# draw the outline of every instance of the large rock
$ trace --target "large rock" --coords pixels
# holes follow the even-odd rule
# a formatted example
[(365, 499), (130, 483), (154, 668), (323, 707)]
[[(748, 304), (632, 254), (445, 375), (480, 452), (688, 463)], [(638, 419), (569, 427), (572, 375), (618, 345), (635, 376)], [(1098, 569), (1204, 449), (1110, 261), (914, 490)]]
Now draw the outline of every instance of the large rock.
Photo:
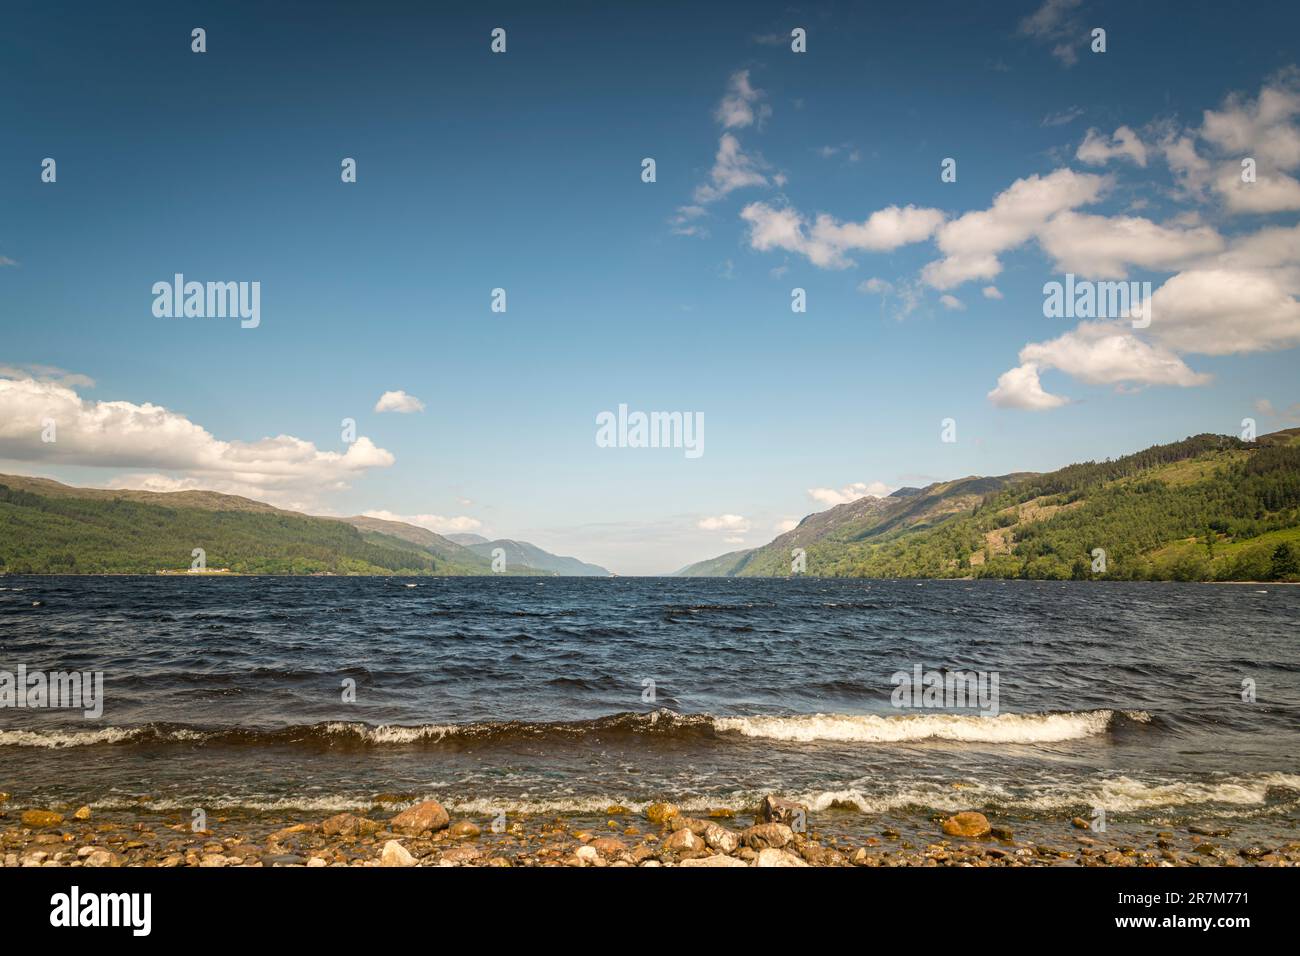
[(64, 819), (62, 814), (46, 810), (33, 809), (25, 811), (21, 816), (21, 821), (25, 826), (34, 827), (46, 827), (60, 825)]
[(380, 863), (384, 867), (411, 867), (416, 865), (417, 861), (399, 842), (390, 840), (383, 847)]
[(787, 851), (773, 847), (760, 850), (753, 866), (760, 867), (806, 867), (809, 865), (803, 860)]
[(781, 823), (796, 831), (801, 831), (806, 828), (807, 808), (800, 804), (769, 795), (763, 799), (755, 818), (758, 823)]
[(956, 814), (944, 821), (942, 825), (943, 832), (950, 836), (969, 838), (988, 835), (991, 830), (991, 826), (987, 818), (981, 812), (967, 811)]
[(645, 808), (644, 815), (651, 823), (658, 824), (662, 824), (671, 818), (679, 815), (679, 810), (675, 805), (668, 803), (661, 802), (651, 804)]
[(476, 824), (468, 820), (459, 820), (449, 828), (448, 835), (457, 839), (470, 839), (479, 837), (481, 834), (481, 828)]
[(731, 853), (738, 849), (740, 842), (740, 836), (734, 831), (715, 823), (708, 822), (701, 835), (709, 848), (725, 853)]
[(427, 831), (436, 831), (446, 828), (449, 824), (449, 815), (440, 803), (434, 800), (429, 800), (411, 807), (397, 814), (389, 823), (393, 828), (416, 833)]
[(344, 812), (323, 821), (321, 825), (321, 831), (327, 836), (355, 836), (359, 830), (358, 819), (354, 814)]
[(623, 841), (616, 838), (607, 836), (594, 839), (589, 845), (600, 854), (607, 857), (614, 856), (627, 851), (627, 846)]
[(661, 844), (663, 850), (673, 852), (694, 852), (703, 849), (703, 841), (688, 828), (681, 828), (669, 835)]
[(745, 868), (748, 864), (741, 860), (722, 854), (710, 856), (684, 860), (679, 865), (683, 867), (736, 867)]
[(743, 831), (740, 836), (741, 841), (744, 845), (756, 850), (771, 848), (781, 849), (793, 840), (794, 833), (788, 826), (778, 823), (766, 823), (752, 826)]

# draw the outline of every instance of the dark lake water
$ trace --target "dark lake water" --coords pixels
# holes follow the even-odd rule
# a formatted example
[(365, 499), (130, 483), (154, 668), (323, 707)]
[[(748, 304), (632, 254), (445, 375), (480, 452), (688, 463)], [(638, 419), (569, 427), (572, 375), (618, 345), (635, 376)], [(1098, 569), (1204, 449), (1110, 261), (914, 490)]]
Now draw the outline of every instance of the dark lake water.
[[(107, 808), (334, 811), (369, 806), (376, 795), (435, 796), (462, 813), (537, 812), (580, 814), (667, 797), (690, 809), (747, 807), (774, 790), (829, 813), (885, 816), (976, 809), (1029, 821), (1106, 811), (1112, 819), (1144, 822), (1222, 819), (1271, 833), (1295, 831), (1300, 803), (1300, 587), (1068, 582), (786, 580), (24, 577), (0, 577), (0, 670), (102, 670), (105, 702), (98, 720), (68, 710), (0, 708), (0, 787), (20, 806), (68, 802)], [(896, 707), (891, 676), (916, 669), (997, 675), (997, 716), (941, 699), (935, 707)], [(344, 700), (344, 682), (355, 683), (355, 702)], [(1243, 700), (1243, 681), (1253, 682), (1255, 700)]]

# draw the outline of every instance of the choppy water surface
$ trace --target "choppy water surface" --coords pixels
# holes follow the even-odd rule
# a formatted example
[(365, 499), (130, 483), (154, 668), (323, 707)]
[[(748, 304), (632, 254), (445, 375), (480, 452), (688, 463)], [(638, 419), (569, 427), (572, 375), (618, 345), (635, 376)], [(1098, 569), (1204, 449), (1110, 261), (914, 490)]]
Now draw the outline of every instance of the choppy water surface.
[[(98, 721), (68, 711), (0, 709), (0, 784), (17, 806), (88, 802), (102, 808), (324, 811), (369, 806), (377, 794), (434, 795), (464, 813), (532, 811), (576, 814), (667, 797), (688, 808), (749, 807), (767, 791), (796, 797), (836, 818), (913, 815), (974, 808), (1031, 823), (1106, 810), (1112, 819), (1151, 824), (1216, 819), (1271, 835), (1293, 834), (1300, 819), (1300, 588), (1262, 585), (797, 580), (22, 577), (0, 577), (0, 670), (103, 670), (106, 704)], [(922, 668), (998, 672), (999, 715), (893, 707), (891, 674)], [(357, 702), (343, 702), (344, 681), (355, 681)], [(1256, 702), (1241, 699), (1245, 679), (1254, 681)]]

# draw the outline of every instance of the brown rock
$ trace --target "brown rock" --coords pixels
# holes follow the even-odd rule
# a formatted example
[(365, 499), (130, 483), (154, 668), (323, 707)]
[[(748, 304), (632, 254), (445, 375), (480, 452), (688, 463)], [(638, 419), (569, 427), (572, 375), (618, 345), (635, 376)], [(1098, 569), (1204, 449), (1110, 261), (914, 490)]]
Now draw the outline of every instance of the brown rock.
[(355, 836), (359, 830), (358, 819), (354, 814), (344, 812), (329, 818), (322, 822), (321, 829), (325, 836)]
[(801, 831), (806, 827), (807, 810), (805, 806), (770, 795), (764, 797), (755, 818), (756, 822), (767, 823), (782, 823), (794, 830)]
[(615, 856), (627, 850), (627, 846), (623, 841), (613, 837), (601, 837), (592, 841), (591, 846), (600, 854), (607, 857)]
[(689, 829), (684, 827), (675, 831), (663, 841), (662, 847), (665, 851), (680, 852), (692, 852), (702, 849), (704, 842)]
[(430, 799), (409, 808), (394, 816), (390, 823), (393, 828), (411, 832), (436, 831), (446, 828), (449, 824), (449, 815), (439, 802)]
[(755, 867), (807, 867), (808, 863), (786, 850), (770, 847), (759, 851), (754, 863)]
[(749, 848), (760, 851), (769, 848), (781, 849), (790, 843), (794, 836), (793, 831), (787, 826), (778, 822), (753, 825), (740, 833), (740, 841)]
[(398, 841), (388, 841), (383, 848), (381, 855), (381, 867), (411, 867), (417, 864), (416, 860)]
[(63, 815), (52, 811), (34, 809), (25, 811), (21, 816), (21, 820), (24, 825), (31, 827), (42, 827), (55, 826), (62, 823), (64, 819)]
[(679, 865), (683, 867), (739, 867), (743, 868), (748, 865), (743, 861), (724, 854), (716, 855), (684, 860)]
[(92, 813), (90, 806), (81, 806), (73, 815), (76, 820), (83, 821), (90, 820)]
[(448, 829), (448, 835), (457, 839), (470, 839), (479, 837), (481, 833), (480, 827), (471, 821), (467, 820), (459, 820)]
[(464, 845), (450, 848), (442, 854), (440, 860), (447, 863), (462, 864), (473, 862), (480, 858), (481, 852), (477, 847), (470, 845)]
[(668, 803), (661, 802), (651, 804), (645, 808), (644, 812), (646, 817), (651, 823), (658, 824), (662, 824), (671, 818), (679, 815), (678, 809), (675, 805)]
[(943, 822), (942, 829), (945, 834), (958, 837), (980, 837), (991, 833), (991, 827), (987, 818), (981, 813), (969, 811), (956, 814)]

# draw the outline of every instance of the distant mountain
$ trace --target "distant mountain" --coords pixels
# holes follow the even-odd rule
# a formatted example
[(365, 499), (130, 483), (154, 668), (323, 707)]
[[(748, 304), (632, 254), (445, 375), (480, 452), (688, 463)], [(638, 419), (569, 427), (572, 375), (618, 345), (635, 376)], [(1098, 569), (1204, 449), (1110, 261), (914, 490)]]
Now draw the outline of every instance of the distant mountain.
[(451, 538), (408, 523), (376, 518), (368, 516), (353, 516), (340, 520), (365, 531), (383, 534), (405, 541), (447, 561), (477, 568), (484, 572), (490, 572), (490, 562), (466, 548)]
[[(1300, 429), (1288, 429), (1245, 442), (1229, 436), (1201, 435), (1112, 460), (1075, 464), (1047, 474), (1024, 472), (996, 477), (971, 477), (896, 491), (888, 498), (865, 497), (804, 518), (796, 528), (759, 548), (728, 553), (681, 569), (679, 576), (790, 576), (793, 550), (803, 548), (807, 574), (816, 576), (1093, 578), (1184, 580), (1295, 580), (1300, 573)], [(1095, 548), (1105, 552), (1105, 571), (1094, 571)]]
[(608, 576), (606, 569), (571, 558), (553, 555), (526, 542), (490, 541), (475, 534), (472, 548), (416, 525), (365, 516), (342, 518), (309, 516), (246, 498), (207, 491), (158, 492), (78, 488), (47, 479), (0, 475), (0, 573), (144, 573), (189, 569), (194, 548), (203, 548), (206, 568), (258, 574), (395, 574), (484, 575), (493, 573), (491, 553), (498, 546), (506, 551), (505, 574)]
[[(519, 567), (528, 568), (538, 572), (568, 576), (597, 576), (608, 577), (611, 573), (605, 568), (570, 557), (555, 555), (530, 543), (508, 539), (488, 540), (472, 534), (459, 534), (448, 537), (461, 543), (469, 550), (481, 556), (487, 561), (491, 560), (493, 551), (499, 548), (505, 551), (506, 568)], [(474, 538), (481, 539), (477, 541), (467, 541)]]
[(445, 537), (457, 544), (464, 545), (468, 545), (488, 543), (489, 539), (481, 535), (470, 533), (455, 533), (445, 536)]
[(390, 532), (401, 528), (358, 527), (338, 519), (317, 517), (280, 509), (246, 498), (205, 491), (157, 492), (77, 488), (47, 479), (0, 475), (0, 571), (19, 573), (147, 573), (190, 568), (196, 547), (204, 550), (206, 567), (241, 573), (282, 574), (424, 574), (457, 575), (486, 573), (480, 557), (449, 542), (419, 542)]

